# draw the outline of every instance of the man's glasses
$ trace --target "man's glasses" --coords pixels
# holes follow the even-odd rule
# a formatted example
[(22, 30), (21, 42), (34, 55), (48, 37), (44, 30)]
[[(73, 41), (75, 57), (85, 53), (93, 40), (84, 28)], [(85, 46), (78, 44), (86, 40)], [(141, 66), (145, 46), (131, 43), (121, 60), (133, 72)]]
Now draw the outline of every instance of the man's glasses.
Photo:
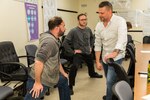
[(87, 21), (87, 19), (80, 19), (80, 21)]

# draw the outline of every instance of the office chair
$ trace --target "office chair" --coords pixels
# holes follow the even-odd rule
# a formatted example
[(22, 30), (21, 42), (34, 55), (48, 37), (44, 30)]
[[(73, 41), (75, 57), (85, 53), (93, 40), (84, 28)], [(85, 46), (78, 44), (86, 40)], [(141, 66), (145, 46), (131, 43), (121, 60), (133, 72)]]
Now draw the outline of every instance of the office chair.
[[(64, 64), (62, 64), (65, 71), (68, 73), (70, 72), (70, 68), (72, 67), (73, 58), (71, 54), (70, 56), (70, 53), (66, 52), (65, 47), (64, 49), (63, 45), (61, 45), (60, 50), (60, 57), (61, 59), (65, 59), (67, 62)], [(66, 35), (63, 35), (61, 39), (61, 42), (62, 44), (65, 39)], [(66, 66), (66, 64), (67, 64), (67, 65)]]
[[(135, 45), (132, 39), (132, 37), (129, 37), (132, 35), (128, 35), (128, 41), (126, 47), (127, 48), (131, 48), (135, 53)], [(131, 57), (129, 55), (127, 51), (127, 49), (125, 55), (125, 60), (129, 60), (127, 59)]]
[(27, 62), (29, 68), (30, 66), (30, 65), (34, 63), (35, 54), (37, 49), (37, 46), (33, 44), (28, 44), (30, 45), (26, 45), (25, 48), (27, 56)]
[(126, 72), (124, 68), (119, 64), (115, 62), (114, 61), (112, 58), (109, 58), (107, 61), (108, 65), (109, 65), (114, 68), (117, 75), (117, 81), (123, 80), (127, 82), (129, 85), (130, 83), (130, 81)]
[[(16, 52), (15, 48), (12, 42), (10, 41), (3, 41), (5, 42), (0, 42), (0, 71), (6, 74), (4, 75), (5, 74), (0, 74), (0, 78), (2, 82), (6, 82), (7, 80), (7, 83), (5, 85), (11, 81), (16, 81), (23, 82), (23, 84), (19, 87), (22, 88), (18, 90), (22, 90), (21, 89), (23, 90), (21, 92), (23, 93), (20, 95), (24, 95), (26, 91), (25, 86), (26, 88), (26, 83), (28, 76), (28, 71), (27, 67), (23, 64), (19, 62), (19, 58), (25, 57), (27, 56), (18, 56)], [(14, 86), (14, 90), (17, 90), (16, 86), (15, 88)], [(12, 78), (7, 77), (9, 76)]]
[(130, 86), (126, 81), (122, 80), (123, 81), (119, 81), (113, 85), (112, 90), (114, 95), (120, 100), (133, 100), (133, 92)]
[(143, 39), (143, 44), (149, 44), (150, 42), (150, 36), (144, 36)]
[(0, 100), (6, 100), (6, 98), (8, 98), (13, 95), (13, 89), (9, 87), (5, 86), (0, 86)]
[[(4, 99), (8, 98), (13, 95), (13, 89), (7, 86), (0, 86), (0, 100), (6, 100)], [(11, 78), (11, 76), (1, 71), (0, 70), (0, 74), (2, 74), (6, 76), (7, 77)]]
[(134, 43), (131, 35), (129, 33), (127, 36), (127, 44), (132, 43)]
[(130, 60), (129, 65), (127, 72), (127, 74), (130, 80), (131, 87), (134, 87), (134, 81), (135, 69), (135, 65), (136, 61), (135, 56), (135, 47), (134, 47), (130, 44), (128, 45), (126, 50), (129, 55)]
[(128, 43), (126, 47), (126, 48), (130, 48), (134, 54), (135, 56), (135, 48), (136, 50), (135, 45), (134, 43)]

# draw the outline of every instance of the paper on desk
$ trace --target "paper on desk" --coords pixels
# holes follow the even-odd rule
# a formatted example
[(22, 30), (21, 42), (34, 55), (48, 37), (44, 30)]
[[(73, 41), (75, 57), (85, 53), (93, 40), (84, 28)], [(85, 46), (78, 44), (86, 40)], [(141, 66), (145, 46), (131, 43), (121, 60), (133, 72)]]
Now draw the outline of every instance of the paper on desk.
[(150, 100), (150, 94), (148, 95), (146, 95), (142, 97), (142, 100)]
[(150, 50), (141, 50), (141, 53), (150, 53)]
[(147, 78), (147, 75), (145, 74), (140, 74), (140, 77), (143, 78)]

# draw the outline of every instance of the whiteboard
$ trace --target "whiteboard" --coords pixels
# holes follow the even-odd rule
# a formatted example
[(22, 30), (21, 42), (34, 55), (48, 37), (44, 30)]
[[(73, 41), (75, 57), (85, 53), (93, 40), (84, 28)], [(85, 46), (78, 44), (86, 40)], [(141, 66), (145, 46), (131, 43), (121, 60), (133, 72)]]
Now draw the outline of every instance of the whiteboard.
[(44, 32), (47, 31), (48, 31), (48, 23), (49, 19), (57, 15), (57, 0), (43, 0), (43, 10), (44, 24)]

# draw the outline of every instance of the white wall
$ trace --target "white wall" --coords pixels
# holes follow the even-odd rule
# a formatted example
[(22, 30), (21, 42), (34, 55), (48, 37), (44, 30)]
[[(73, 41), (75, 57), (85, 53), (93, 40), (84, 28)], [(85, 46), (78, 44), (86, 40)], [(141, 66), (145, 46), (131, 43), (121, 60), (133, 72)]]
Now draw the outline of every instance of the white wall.
[(63, 9), (69, 10), (78, 11), (78, 0), (57, 0), (57, 4), (58, 8)]
[[(61, 11), (58, 11), (57, 14), (62, 17), (65, 23), (66, 29), (65, 35), (66, 34), (68, 34), (68, 31), (74, 27), (77, 26), (77, 17), (78, 13), (74, 13)], [(63, 9), (67, 10), (76, 11), (78, 12), (78, 8), (79, 2), (78, 1), (80, 0), (57, 0), (57, 5), (59, 9)]]
[(150, 0), (131, 0), (131, 9), (136, 10), (134, 9), (147, 10), (149, 7), (150, 9), (149, 5), (150, 7)]
[[(37, 44), (38, 44), (38, 40), (30, 41), (28, 40), (28, 36), (26, 22), (26, 15), (24, 6), (24, 2), (19, 2), (19, 0), (0, 0), (0, 42), (3, 41), (11, 41), (14, 43), (16, 50), (19, 56), (20, 55), (24, 55), (25, 53), (25, 51), (24, 46), (27, 44), (32, 44), (30, 43)], [(76, 25), (76, 15), (78, 14), (64, 12), (60, 11), (58, 11), (58, 15), (62, 16), (64, 19), (66, 24), (67, 30), (68, 30)], [(78, 11), (78, 0), (58, 0), (58, 8), (62, 9), (66, 9), (76, 11)], [(42, 7), (42, 0), (38, 0), (38, 6), (39, 30), (39, 34), (43, 32), (43, 15), (41, 5)]]

